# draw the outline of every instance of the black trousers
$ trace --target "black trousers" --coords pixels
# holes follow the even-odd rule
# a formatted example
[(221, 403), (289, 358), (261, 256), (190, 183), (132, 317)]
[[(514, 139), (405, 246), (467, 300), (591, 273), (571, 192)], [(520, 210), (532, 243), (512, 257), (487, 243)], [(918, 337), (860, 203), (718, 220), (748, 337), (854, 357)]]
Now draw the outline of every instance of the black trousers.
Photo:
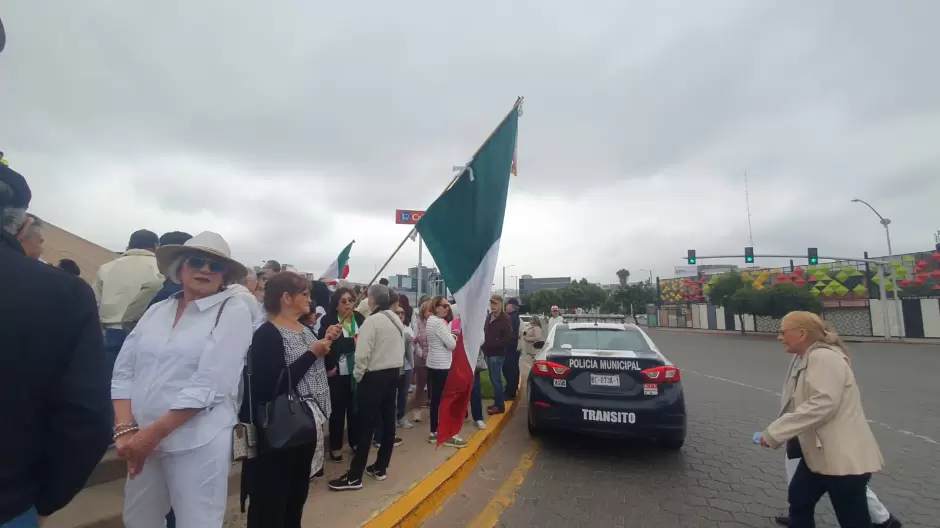
[(514, 398), (519, 388), (520, 372), (519, 363), (521, 355), (514, 344), (507, 348), (503, 368), (503, 375), (506, 381), (505, 394), (507, 398)]
[(391, 460), (395, 437), (395, 411), (397, 391), (399, 380), (399, 369), (397, 368), (366, 372), (357, 388), (358, 396), (357, 430), (358, 434), (355, 453), (348, 473), (350, 480), (361, 479), (366, 466), (376, 424), (381, 423), (382, 435), (375, 465), (376, 469), (387, 470)]
[(242, 480), (243, 487), (247, 487), (248, 504), (247, 528), (300, 528), (302, 513), (308, 495), (310, 470), (315, 448), (314, 444), (307, 444), (293, 448), (267, 452), (244, 462)]
[(827, 492), (841, 528), (871, 528), (871, 520), (865, 491), (872, 474), (837, 476), (824, 475), (810, 471), (804, 460), (801, 460), (789, 485), (788, 495), (790, 524), (790, 528), (815, 528), (815, 506), (824, 494)]
[(439, 412), (443, 393), (449, 371), (448, 369), (438, 369), (428, 368), (428, 382), (430, 397), (430, 433), (436, 433), (438, 428)]
[(345, 429), (348, 437), (349, 445), (354, 448), (358, 439), (356, 414), (354, 410), (350, 376), (336, 375), (328, 379), (330, 393), (332, 413), (329, 419), (329, 451), (340, 451), (343, 446), (343, 434)]

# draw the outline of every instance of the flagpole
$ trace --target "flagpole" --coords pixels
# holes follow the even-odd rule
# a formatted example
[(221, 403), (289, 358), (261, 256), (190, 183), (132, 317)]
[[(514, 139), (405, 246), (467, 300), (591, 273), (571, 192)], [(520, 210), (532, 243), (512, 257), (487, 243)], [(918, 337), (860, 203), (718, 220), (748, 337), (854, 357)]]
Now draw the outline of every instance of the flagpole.
[[(372, 286), (388, 265), (401, 249), (406, 242), (411, 238), (416, 229), (416, 226), (404, 238), (373, 277), (362, 291), (356, 301), (356, 306), (367, 293), (368, 288)], [(470, 160), (472, 161), (493, 137), (503, 124), (514, 112), (519, 110), (525, 97), (519, 96), (509, 112), (508, 112), (476, 150)], [(469, 168), (470, 161), (452, 179), (446, 187), (440, 194), (438, 198), (449, 190)]]

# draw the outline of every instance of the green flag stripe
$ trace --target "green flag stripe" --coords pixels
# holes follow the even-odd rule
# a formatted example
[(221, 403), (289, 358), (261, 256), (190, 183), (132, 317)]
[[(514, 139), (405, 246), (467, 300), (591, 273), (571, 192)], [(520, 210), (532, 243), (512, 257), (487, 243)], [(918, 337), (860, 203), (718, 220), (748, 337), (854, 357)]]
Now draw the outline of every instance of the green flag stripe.
[(470, 163), (470, 171), (465, 171), (453, 186), (437, 199), (428, 209), (416, 226), (441, 273), (443, 279), (451, 291), (456, 291), (463, 287), (478, 267), (489, 249), (501, 236), (507, 199), (511, 168), (518, 124), (518, 109), (511, 112)]
[(348, 263), (348, 259), (351, 251), (352, 246), (354, 242), (351, 242), (342, 250), (337, 259), (338, 267), (337, 274), (341, 275), (346, 264)]

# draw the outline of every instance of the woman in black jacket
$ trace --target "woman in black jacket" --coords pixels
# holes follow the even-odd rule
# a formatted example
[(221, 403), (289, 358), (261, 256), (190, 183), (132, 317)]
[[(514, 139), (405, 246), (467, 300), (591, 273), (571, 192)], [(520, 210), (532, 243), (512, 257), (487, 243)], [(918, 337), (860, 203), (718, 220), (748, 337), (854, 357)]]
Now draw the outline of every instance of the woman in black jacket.
[[(324, 363), (334, 341), (339, 335), (339, 327), (325, 328), (321, 339), (317, 340), (310, 329), (297, 320), (310, 310), (309, 284), (302, 276), (290, 271), (277, 273), (266, 284), (263, 302), (270, 320), (260, 326), (253, 336), (244, 383), (245, 391), (239, 416), (242, 422), (249, 422), (260, 405), (292, 390), (308, 403), (320, 422), (326, 422), (331, 412), (328, 383)], [(248, 499), (247, 528), (300, 528), (302, 511), (309, 491), (309, 477), (316, 444), (311, 443), (289, 448), (266, 451), (262, 449), (259, 455), (244, 462), (242, 476), (242, 504)], [(258, 430), (259, 437), (263, 437), (263, 431)], [(287, 374), (293, 386), (289, 387)]]
[(323, 339), (328, 328), (338, 325), (343, 329), (340, 337), (334, 342), (327, 357), (325, 366), (328, 376), (332, 409), (329, 425), (329, 443), (330, 459), (335, 462), (342, 462), (343, 432), (345, 426), (350, 446), (355, 452), (355, 442), (358, 440), (355, 415), (356, 383), (352, 375), (358, 331), (365, 318), (353, 309), (357, 297), (352, 289), (341, 287), (332, 294), (329, 312), (321, 318), (319, 336)]

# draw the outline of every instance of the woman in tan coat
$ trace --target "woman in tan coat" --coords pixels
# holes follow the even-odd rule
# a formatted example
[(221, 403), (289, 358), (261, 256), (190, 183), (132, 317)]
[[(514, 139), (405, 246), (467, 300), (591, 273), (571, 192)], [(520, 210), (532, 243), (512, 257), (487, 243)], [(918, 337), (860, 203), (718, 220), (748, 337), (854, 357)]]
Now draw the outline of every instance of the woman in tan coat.
[(866, 487), (872, 473), (884, 468), (881, 453), (863, 412), (859, 390), (852, 372), (844, 343), (834, 331), (827, 329), (819, 316), (808, 312), (791, 312), (783, 318), (778, 339), (794, 357), (783, 387), (780, 412), (777, 419), (766, 428), (759, 442), (766, 447), (778, 448), (786, 443), (788, 458), (802, 458), (790, 483), (788, 496), (791, 527), (814, 527), (814, 512), (816, 504), (824, 494), (828, 493), (841, 527), (869, 527), (871, 522), (866, 496)]

